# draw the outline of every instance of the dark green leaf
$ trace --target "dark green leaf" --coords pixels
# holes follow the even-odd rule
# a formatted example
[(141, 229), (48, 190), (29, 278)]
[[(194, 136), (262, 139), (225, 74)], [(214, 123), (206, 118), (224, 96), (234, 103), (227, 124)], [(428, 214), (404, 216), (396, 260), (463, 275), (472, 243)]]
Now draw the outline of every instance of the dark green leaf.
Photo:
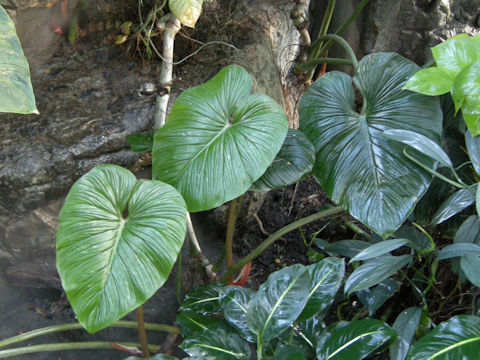
[(329, 243), (327, 241), (320, 239), (315, 239), (314, 242), (318, 247), (331, 255), (336, 256), (354, 257), (358, 253), (366, 248), (371, 245), (369, 242), (358, 240), (342, 240)]
[(454, 243), (471, 243), (480, 244), (480, 218), (476, 215), (472, 215), (464, 221), (458, 230), (456, 234), (454, 239)]
[(386, 137), (410, 146), (411, 147), (426, 155), (440, 163), (441, 166), (448, 167), (453, 167), (450, 159), (441, 147), (435, 142), (431, 140), (427, 137), (414, 131), (397, 129), (388, 130), (383, 133)]
[(321, 337), (318, 342), (317, 347), (317, 356), (318, 360), (358, 360), (363, 359), (383, 345), (396, 338), (396, 332), (385, 323), (374, 319), (365, 319), (352, 322), (346, 326), (337, 329), (332, 332)]
[(461, 258), (460, 264), (461, 268), (469, 281), (475, 286), (480, 288), (480, 252), (478, 253), (468, 253)]
[(432, 223), (434, 225), (440, 224), (468, 207), (475, 202), (475, 191), (468, 189), (460, 189), (449, 197), (440, 207), (433, 216)]
[(62, 285), (80, 323), (90, 332), (96, 332), (108, 326), (142, 304), (160, 288), (168, 277), (183, 243), (186, 230), (186, 206), (180, 194), (171, 186), (158, 181), (148, 180), (141, 180), (137, 182), (134, 175), (126, 169), (113, 165), (100, 165), (89, 172), (77, 181), (70, 190), (60, 214), (57, 235), (57, 267), (62, 281)]
[(153, 177), (173, 185), (184, 197), (189, 211), (193, 212), (206, 210), (216, 207), (245, 193), (258, 178), (264, 173), (279, 151), (287, 134), (288, 124), (287, 118), (282, 109), (275, 101), (265, 95), (251, 94), (251, 78), (245, 70), (238, 66), (229, 66), (218, 73), (213, 79), (202, 85), (185, 91), (177, 98), (166, 123), (155, 135), (153, 150)]
[(392, 297), (399, 288), (401, 284), (397, 281), (390, 279), (386, 279), (373, 288), (365, 289), (357, 292), (356, 294), (362, 304), (366, 307), (369, 312), (369, 316), (372, 316), (388, 299)]
[(375, 244), (371, 245), (365, 249), (361, 251), (355, 256), (350, 260), (350, 263), (354, 261), (367, 260), (378, 257), (384, 255), (405, 245), (409, 243), (409, 239), (394, 239), (390, 240), (385, 240)]
[(460, 38), (456, 38), (450, 39), (432, 48), (432, 53), (437, 66), (444, 69), (450, 73), (454, 79), (460, 71), (468, 65), (476, 61), (480, 60), (480, 41), (471, 37), (462, 37)]
[(315, 162), (315, 150), (311, 142), (301, 131), (297, 130), (289, 129), (287, 136), (282, 146), (275, 159), (268, 168), (261, 178), (256, 181), (252, 186), (250, 190), (257, 191), (266, 191), (283, 187), (303, 180), (311, 171)]
[(219, 328), (220, 327), (229, 327), (227, 323), (222, 319), (199, 314), (192, 311), (183, 311), (178, 313), (175, 320), (176, 324), (178, 325), (180, 330), (180, 334), (185, 338), (191, 337), (196, 333)]
[(404, 360), (406, 357), (414, 337), (417, 328), (420, 322), (422, 311), (420, 307), (411, 307), (399, 313), (392, 327), (398, 334), (398, 339), (389, 347), (390, 360)]
[[(156, 355), (144, 358), (141, 359), (145, 360), (180, 360), (176, 357), (175, 357), (163, 354), (156, 354)], [(123, 359), (126, 360), (137, 360), (141, 358), (134, 356), (130, 356), (130, 357)]]
[(421, 252), (424, 251), (430, 250), (431, 246), (430, 241), (427, 236), (416, 228), (412, 226), (403, 226), (395, 232), (394, 236), (397, 238), (405, 238), (409, 240), (414, 248)]
[[(354, 81), (364, 98), (364, 108), (360, 114), (355, 109), (352, 80), (348, 75), (334, 71), (326, 74), (314, 83), (301, 98), (299, 105), (300, 127), (314, 144), (317, 156), (313, 174), (331, 199), (348, 210), (350, 214), (362, 222), (384, 238), (394, 232), (404, 221), (428, 187), (432, 179), (431, 174), (407, 159), (403, 154), (404, 145), (383, 136), (384, 131), (394, 129), (410, 130), (421, 134), (438, 143), (440, 142), (442, 116), (438, 99), (401, 89), (405, 83), (419, 68), (413, 63), (393, 53), (370, 54), (360, 61), (358, 75)], [(430, 167), (434, 165), (434, 161), (424, 156), (421, 161)]]
[(303, 353), (297, 348), (295, 346), (287, 345), (280, 343), (276, 346), (273, 359), (278, 360), (307, 360), (307, 359)]
[(220, 305), (223, 310), (225, 319), (238, 331), (243, 338), (251, 342), (256, 342), (256, 336), (249, 327), (247, 323), (248, 304), (254, 295), (255, 293), (251, 290), (246, 288), (235, 286), (228, 286), (223, 289), (220, 298)]
[(308, 301), (303, 311), (297, 320), (299, 321), (305, 320), (312, 317), (327, 308), (333, 301), (337, 292), (343, 281), (345, 270), (345, 266), (344, 259), (330, 257), (307, 267), (310, 277), (310, 292), (308, 296)]
[(314, 348), (316, 348), (317, 341), (320, 337), (320, 333), (321, 335), (325, 329), (325, 326), (322, 320), (323, 316), (321, 314), (317, 314), (317, 315), (307, 320), (303, 321), (298, 324), (302, 334), (308, 341), (310, 345)]
[(192, 334), (192, 336), (184, 340), (180, 347), (191, 356), (198, 357), (204, 360), (249, 360), (250, 356), (250, 347), (239, 335), (232, 330), (227, 330), (224, 328), (217, 328), (198, 333)]
[(296, 320), (303, 310), (307, 302), (310, 289), (310, 281), (308, 272), (306, 267), (296, 264), (282, 269), (271, 274), (265, 283), (261, 285), (259, 289), (250, 302), (247, 317), (247, 322), (249, 326), (259, 337), (266, 341), (279, 335), (284, 331)]
[(128, 140), (131, 148), (134, 152), (138, 152), (139, 153), (151, 151), (153, 147), (153, 140), (154, 134), (153, 130), (148, 132), (143, 134), (144, 133), (138, 133), (129, 137)]
[(470, 132), (466, 130), (465, 137), (465, 141), (469, 157), (472, 162), (472, 164), (477, 174), (480, 174), (480, 137), (472, 137)]
[(408, 355), (408, 360), (418, 360), (433, 359), (444, 360), (477, 359), (479, 354), (480, 344), (480, 317), (471, 315), (461, 315), (453, 317), (439, 325), (418, 341), (414, 343)]
[(220, 295), (225, 285), (217, 282), (213, 282), (198, 287), (186, 295), (180, 307), (180, 311), (188, 310), (207, 315), (220, 314), (222, 313), (219, 303)]
[(427, 95), (441, 95), (450, 92), (452, 87), (454, 78), (450, 72), (442, 68), (436, 67), (432, 67), (430, 68), (422, 69), (409, 79), (403, 89), (409, 90)]
[(399, 270), (404, 266), (410, 262), (413, 257), (412, 255), (402, 255), (400, 256), (384, 256), (380, 258), (369, 260), (355, 270), (346, 281), (345, 288), (345, 293), (350, 293), (368, 288), (377, 284), (389, 277)]
[(436, 259), (438, 261), (447, 259), (455, 257), (462, 257), (471, 252), (476, 253), (480, 255), (480, 245), (468, 243), (456, 243), (454, 244), (445, 246), (439, 253)]
[(0, 112), (18, 113), (23, 114), (38, 113), (35, 102), (30, 76), (29, 65), (25, 57), (15, 30), (15, 26), (4, 9), (0, 5)]

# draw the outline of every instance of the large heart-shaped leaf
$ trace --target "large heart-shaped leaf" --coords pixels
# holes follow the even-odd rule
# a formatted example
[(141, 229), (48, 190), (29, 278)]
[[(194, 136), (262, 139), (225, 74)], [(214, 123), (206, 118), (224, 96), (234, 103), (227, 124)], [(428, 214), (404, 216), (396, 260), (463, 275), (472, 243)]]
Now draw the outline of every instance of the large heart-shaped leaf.
[(308, 301), (303, 311), (297, 320), (299, 321), (305, 320), (312, 317), (327, 308), (333, 301), (337, 292), (343, 281), (345, 270), (345, 266), (344, 259), (330, 257), (307, 267), (310, 277), (310, 292), (308, 296)]
[(305, 266), (297, 264), (272, 273), (264, 284), (262, 284), (257, 292), (250, 302), (248, 307), (247, 322), (250, 328), (256, 333), (259, 340), (269, 340), (279, 335), (284, 331), (295, 321), (302, 311), (307, 301), (310, 289), (310, 281), (308, 272)]
[(480, 317), (471, 315), (460, 315), (453, 317), (439, 325), (418, 341), (412, 346), (407, 359), (412, 360), (437, 359), (447, 360), (468, 359), (478, 359), (480, 344)]
[(168, 277), (183, 243), (186, 229), (186, 206), (180, 194), (171, 186), (158, 181), (146, 180), (136, 181), (135, 176), (126, 169), (113, 165), (100, 165), (89, 172), (77, 181), (70, 190), (60, 214), (57, 236), (57, 265), (63, 287), (79, 321), (90, 332), (96, 332), (116, 321), (143, 303), (161, 287)]
[(399, 335), (396, 341), (389, 347), (390, 360), (404, 360), (406, 357), (418, 326), (419, 325), (422, 313), (422, 309), (418, 307), (411, 307), (399, 313), (392, 327)]
[(251, 94), (251, 78), (245, 70), (238, 66), (229, 66), (218, 73), (213, 79), (202, 85), (185, 91), (178, 97), (172, 109), (165, 126), (157, 132), (154, 139), (153, 156), (153, 172), (154, 178), (173, 185), (184, 197), (189, 211), (193, 212), (211, 209), (243, 194), (266, 170), (282, 146), (288, 130), (287, 118), (282, 109), (275, 101), (265, 95)]
[(25, 57), (15, 30), (15, 26), (2, 6), (0, 6), (0, 112), (7, 112), (25, 114), (34, 113), (38, 113), (35, 102), (30, 76), (29, 65)]
[(317, 358), (320, 360), (361, 360), (377, 349), (391, 340), (396, 338), (396, 332), (385, 323), (381, 321), (373, 319), (364, 319), (359, 321), (355, 321), (345, 326), (340, 327), (330, 332), (325, 333), (317, 342)]
[[(313, 174), (332, 200), (345, 208), (355, 217), (384, 238), (394, 232), (403, 222), (410, 213), (431, 182), (430, 174), (406, 158), (403, 154), (404, 145), (382, 135), (384, 130), (401, 129), (417, 132), (438, 143), (441, 137), (442, 115), (438, 99), (401, 89), (406, 80), (418, 70), (418, 66), (396, 54), (389, 53), (370, 54), (360, 61), (358, 75), (353, 80), (363, 96), (363, 109), (358, 113), (355, 106), (352, 78), (345, 74), (333, 71), (323, 76), (312, 85), (302, 97), (299, 105), (300, 127), (314, 144), (317, 156)], [(422, 161), (428, 166), (434, 166), (433, 160), (423, 156)]]
[(315, 149), (310, 141), (300, 130), (289, 129), (283, 145), (275, 159), (260, 179), (255, 182), (250, 190), (257, 191), (266, 191), (280, 188), (303, 180), (312, 170), (315, 160)]
[(201, 14), (203, 2), (203, 0), (169, 0), (169, 7), (171, 11), (180, 21), (184, 25), (189, 27), (194, 28), (197, 21)]

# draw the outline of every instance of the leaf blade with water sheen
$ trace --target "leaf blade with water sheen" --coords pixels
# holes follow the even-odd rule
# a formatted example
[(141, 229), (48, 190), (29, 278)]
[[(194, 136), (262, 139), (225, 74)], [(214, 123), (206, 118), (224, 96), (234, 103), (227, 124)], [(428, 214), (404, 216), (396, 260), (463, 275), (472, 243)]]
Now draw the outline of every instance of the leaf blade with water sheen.
[(420, 322), (422, 311), (420, 307), (411, 307), (399, 313), (392, 327), (399, 335), (396, 341), (390, 346), (389, 351), (391, 360), (403, 360), (406, 358), (416, 330)]
[(442, 223), (463, 210), (475, 202), (476, 195), (474, 190), (469, 189), (460, 189), (447, 198), (438, 209), (433, 216), (432, 220), (432, 224), (435, 225)]
[(279, 335), (289, 327), (298, 317), (301, 313), (307, 302), (310, 289), (310, 282), (307, 269), (302, 265), (297, 264), (282, 269), (271, 274), (265, 283), (261, 285), (259, 289), (250, 302), (247, 317), (247, 322), (249, 326), (257, 335), (261, 339), (266, 341)]
[[(167, 279), (183, 243), (186, 230), (186, 206), (179, 193), (169, 185), (157, 181), (147, 180), (136, 181), (135, 176), (127, 170), (115, 165), (99, 165), (77, 181), (69, 192), (59, 216), (59, 224), (57, 232), (57, 264), (63, 287), (80, 323), (90, 332), (98, 331), (114, 322), (146, 301)], [(128, 216), (125, 220), (122, 214), (128, 207)]]
[(422, 69), (409, 79), (404, 87), (404, 89), (432, 96), (448, 93), (452, 87), (454, 79), (449, 71), (438, 67), (432, 67), (430, 68)]
[[(417, 132), (438, 143), (440, 142), (442, 115), (438, 99), (401, 89), (405, 83), (419, 68), (411, 62), (395, 54), (384, 53), (368, 55), (359, 62), (358, 75), (354, 80), (365, 99), (365, 111), (358, 114), (355, 109), (352, 80), (348, 75), (336, 72), (327, 73), (314, 83), (301, 98), (299, 105), (300, 127), (314, 144), (317, 156), (313, 174), (332, 200), (348, 210), (352, 215), (384, 238), (394, 232), (404, 221), (428, 187), (432, 179), (431, 174), (410, 161), (403, 154), (404, 145), (386, 138), (382, 134), (385, 130), (399, 129)], [(422, 160), (430, 167), (435, 163), (425, 156)]]
[(343, 327), (338, 328), (323, 338), (321, 337), (317, 344), (317, 356), (318, 360), (361, 360), (386, 343), (396, 338), (396, 332), (385, 323), (374, 319), (364, 319), (359, 321), (355, 321)]
[(214, 78), (204, 84), (185, 91), (177, 98), (166, 123), (155, 135), (153, 150), (153, 177), (172, 185), (183, 195), (189, 211), (193, 212), (206, 210), (216, 207), (245, 193), (258, 178), (263, 174), (274, 159), (281, 147), (288, 130), (288, 122), (282, 108), (273, 100), (265, 95), (251, 94), (251, 78), (245, 70), (238, 66), (230, 66), (220, 71)]
[(35, 99), (30, 78), (30, 72), (28, 63), (25, 57), (15, 30), (15, 26), (2, 6), (0, 6), (0, 112), (18, 113), (23, 114), (38, 113), (35, 103)]
[(249, 302), (255, 294), (252, 290), (246, 288), (235, 286), (230, 286), (223, 289), (219, 302), (221, 307), (222, 307), (225, 319), (242, 335), (242, 337), (248, 341), (253, 342), (256, 340), (256, 336), (249, 327), (247, 321), (248, 307)]
[(469, 359), (474, 359), (478, 358), (480, 342), (480, 317), (471, 315), (461, 315), (453, 317), (439, 325), (414, 344), (411, 348), (407, 358), (409, 360), (439, 359), (446, 360)]
[(407, 239), (392, 239), (390, 240), (385, 240), (378, 243), (372, 245), (363, 250), (350, 260), (350, 263), (354, 261), (364, 260), (368, 260), (377, 257), (381, 256), (399, 248), (411, 242)]
[(399, 256), (384, 256), (377, 259), (370, 260), (366, 262), (359, 267), (350, 275), (345, 284), (345, 292), (350, 293), (368, 288), (375, 285), (394, 274), (397, 271), (410, 262), (413, 257), (412, 255), (401, 255)]

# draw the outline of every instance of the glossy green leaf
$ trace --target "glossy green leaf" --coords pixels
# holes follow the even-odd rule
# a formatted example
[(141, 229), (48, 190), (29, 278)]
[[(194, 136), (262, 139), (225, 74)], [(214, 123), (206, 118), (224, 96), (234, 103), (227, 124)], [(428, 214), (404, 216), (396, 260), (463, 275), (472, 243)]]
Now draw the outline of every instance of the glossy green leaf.
[(409, 360), (424, 360), (428, 359), (447, 360), (457, 360), (461, 359), (469, 360), (478, 358), (480, 346), (480, 317), (471, 315), (461, 315), (455, 316), (440, 324), (417, 342), (413, 344), (407, 358)]
[(307, 267), (310, 277), (310, 291), (308, 295), (308, 301), (303, 311), (299, 317), (298, 322), (312, 317), (330, 306), (344, 279), (345, 267), (344, 259), (330, 257)]
[(455, 235), (454, 239), (454, 243), (471, 243), (480, 244), (480, 220), (477, 215), (472, 215), (464, 221), (460, 227)]
[(386, 279), (374, 287), (362, 290), (357, 292), (356, 294), (360, 301), (363, 305), (369, 312), (369, 316), (373, 316), (373, 315), (387, 300), (391, 298), (400, 287), (401, 283), (392, 279)]
[(153, 147), (153, 139), (154, 133), (153, 131), (149, 131), (145, 133), (138, 133), (134, 135), (128, 137), (129, 144), (132, 150), (139, 153), (151, 151)]
[(280, 343), (276, 346), (274, 354), (273, 359), (278, 360), (307, 360), (307, 359), (303, 353), (296, 347), (291, 345), (287, 345)]
[(321, 335), (325, 329), (325, 325), (322, 320), (323, 318), (322, 314), (317, 314), (317, 315), (307, 320), (298, 323), (299, 328), (301, 331), (302, 335), (306, 338), (313, 348), (316, 348), (317, 341), (320, 337), (320, 333)]
[(368, 242), (359, 240), (343, 240), (337, 241), (330, 243), (324, 240), (320, 239), (315, 239), (314, 242), (316, 246), (333, 256), (342, 256), (351, 258), (361, 251), (372, 245)]
[(251, 78), (245, 70), (238, 66), (230, 66), (220, 71), (214, 78), (202, 85), (185, 91), (177, 98), (165, 125), (155, 134), (153, 152), (153, 178), (172, 184), (184, 197), (189, 211), (193, 212), (206, 210), (216, 207), (245, 193), (258, 178), (263, 174), (274, 159), (282, 145), (288, 130), (287, 118), (282, 109), (275, 101), (265, 95), (251, 94)]
[(480, 134), (480, 60), (465, 67), (456, 77), (452, 90), (452, 97), (454, 101), (456, 112), (461, 107), (467, 127), (473, 136), (476, 136)]
[(422, 309), (418, 307), (410, 307), (400, 313), (397, 317), (392, 327), (398, 334), (398, 339), (389, 347), (390, 360), (405, 360), (409, 350), (422, 315)]
[(463, 37), (457, 38), (450, 39), (432, 48), (432, 53), (437, 66), (446, 70), (446, 71), (450, 72), (452, 77), (455, 78), (460, 71), (473, 62), (480, 60), (480, 41), (471, 37)]
[(480, 255), (480, 245), (467, 243), (456, 243), (449, 245), (445, 246), (439, 253), (436, 259), (438, 261), (447, 259), (455, 257), (462, 257), (469, 253), (475, 253)]
[(256, 336), (249, 327), (247, 323), (248, 304), (254, 295), (255, 293), (249, 289), (237, 286), (228, 286), (222, 290), (220, 301), (220, 305), (223, 310), (225, 319), (238, 331), (243, 338), (251, 342), (256, 342)]
[(451, 73), (443, 68), (435, 67), (430, 67), (419, 71), (407, 81), (403, 89), (410, 90), (415, 92), (433, 96), (449, 93), (453, 85), (454, 78)]
[(279, 335), (284, 331), (296, 320), (303, 310), (307, 302), (310, 289), (310, 281), (307, 267), (297, 264), (282, 269), (271, 274), (268, 278), (266, 282), (262, 284), (257, 292), (250, 302), (247, 317), (247, 323), (254, 333), (256, 333), (258, 338), (267, 341)]
[(469, 157), (472, 162), (472, 164), (477, 174), (480, 174), (480, 137), (472, 137), (471, 133), (467, 130), (465, 133), (465, 141)]
[(148, 180), (137, 181), (134, 175), (126, 169), (113, 165), (100, 165), (89, 172), (77, 181), (70, 190), (60, 214), (57, 235), (57, 267), (62, 281), (62, 285), (80, 323), (90, 332), (96, 332), (108, 326), (142, 304), (160, 288), (168, 277), (183, 243), (186, 230), (186, 209), (185, 204), (179, 193), (171, 186), (158, 181)]
[(451, 160), (441, 147), (435, 142), (423, 135), (414, 131), (397, 129), (388, 130), (383, 133), (386, 137), (410, 146), (425, 155), (437, 161), (441, 166), (448, 167), (453, 167)]
[(378, 257), (384, 255), (405, 245), (409, 243), (409, 239), (393, 239), (389, 240), (385, 240), (375, 244), (371, 245), (365, 249), (361, 251), (354, 257), (350, 261), (350, 263), (354, 261), (367, 260)]
[(201, 14), (202, 10), (203, 0), (169, 0), (169, 7), (172, 13), (179, 19), (182, 24), (189, 27), (194, 28), (197, 21)]
[[(302, 97), (299, 104), (300, 128), (309, 138), (315, 146), (317, 156), (313, 174), (332, 200), (348, 210), (352, 215), (384, 238), (394, 232), (404, 221), (428, 187), (432, 178), (430, 174), (406, 158), (403, 154), (404, 145), (383, 136), (384, 131), (394, 129), (408, 130), (420, 133), (435, 142), (440, 143), (442, 120), (442, 114), (438, 99), (402, 89), (406, 81), (419, 69), (417, 65), (393, 53), (370, 54), (360, 61), (357, 75), (353, 80), (363, 96), (364, 106), (360, 114), (356, 111), (352, 78), (345, 74), (333, 71), (324, 75), (311, 86)], [(424, 156), (421, 161), (430, 167), (434, 165), (434, 161)]]
[(345, 292), (350, 293), (368, 288), (377, 284), (389, 277), (399, 270), (404, 266), (410, 262), (413, 257), (412, 255), (390, 256), (389, 255), (370, 260), (366, 262), (356, 269), (354, 271), (347, 280), (345, 286)]
[(297, 130), (289, 129), (282, 147), (274, 160), (262, 177), (253, 184), (250, 190), (257, 191), (266, 191), (281, 188), (300, 181), (304, 179), (312, 170), (315, 160), (315, 151), (313, 146), (310, 141), (301, 131)]
[(364, 320), (354, 321), (346, 326), (337, 329), (330, 333), (326, 334), (320, 338), (317, 344), (317, 356), (318, 360), (359, 360), (363, 359), (383, 345), (396, 338), (396, 332), (384, 322), (373, 319), (362, 319)]
[(209, 330), (216, 329), (222, 327), (229, 327), (227, 323), (222, 319), (217, 317), (213, 317), (204, 315), (191, 311), (183, 311), (178, 313), (176, 317), (175, 322), (178, 326), (180, 330), (180, 334), (185, 338), (190, 337), (199, 332), (203, 332)]
[(27, 60), (24, 55), (20, 42), (16, 34), (15, 27), (5, 10), (0, 5), (0, 112), (17, 113), (23, 114), (38, 113), (35, 103), (35, 99), (31, 83), (29, 66)]
[(444, 201), (434, 215), (432, 219), (432, 224), (435, 225), (442, 223), (471, 205), (475, 202), (476, 195), (475, 192), (469, 189), (460, 189), (454, 193)]
[(222, 313), (219, 304), (220, 295), (225, 285), (217, 282), (214, 282), (196, 287), (194, 290), (185, 295), (184, 301), (182, 303), (179, 310), (182, 311), (188, 310), (207, 315), (220, 314)]
[(180, 347), (191, 356), (206, 360), (250, 360), (250, 347), (233, 329), (229, 330), (222, 328), (217, 328), (194, 334), (190, 337), (184, 340)]
[(460, 264), (461, 268), (469, 281), (475, 286), (480, 288), (480, 252), (478, 253), (468, 253), (460, 259)]

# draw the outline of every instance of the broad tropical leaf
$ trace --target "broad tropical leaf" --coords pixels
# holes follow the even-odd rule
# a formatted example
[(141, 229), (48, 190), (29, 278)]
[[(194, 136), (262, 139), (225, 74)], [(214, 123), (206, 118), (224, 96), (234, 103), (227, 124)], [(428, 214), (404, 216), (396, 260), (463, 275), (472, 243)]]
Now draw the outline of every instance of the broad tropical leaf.
[(392, 279), (388, 278), (372, 288), (365, 289), (357, 292), (356, 294), (361, 302), (369, 312), (369, 316), (373, 316), (373, 315), (388, 299), (392, 297), (399, 288), (401, 283)]
[(220, 327), (215, 329), (210, 329), (200, 333), (196, 333), (184, 340), (180, 347), (191, 356), (206, 360), (250, 360), (250, 346), (232, 329), (227, 330), (225, 327)]
[(219, 314), (223, 311), (219, 308), (219, 303), (220, 295), (225, 285), (217, 282), (214, 282), (196, 287), (194, 290), (185, 295), (184, 301), (182, 303), (180, 307), (180, 311), (193, 311), (202, 314), (208, 315)]
[(462, 113), (468, 128), (474, 137), (480, 135), (480, 60), (465, 67), (456, 77), (452, 90), (452, 97), (454, 101), (456, 110), (460, 108), (462, 109)]
[(320, 337), (317, 344), (317, 356), (318, 360), (361, 360), (373, 352), (380, 347), (395, 339), (397, 335), (395, 331), (382, 321), (367, 318), (359, 321), (354, 321), (347, 325), (337, 329)]
[(303, 336), (307, 338), (310, 343), (312, 347), (316, 349), (317, 340), (319, 339), (321, 334), (325, 331), (325, 325), (322, 320), (323, 320), (322, 314), (317, 314), (317, 315), (307, 320), (299, 322), (298, 325), (301, 331)]
[(128, 139), (131, 149), (135, 152), (139, 152), (139, 153), (151, 151), (153, 146), (153, 138), (154, 134), (153, 130), (151, 131), (146, 132), (148, 133), (138, 133), (129, 137)]
[(306, 267), (296, 264), (282, 269), (271, 274), (265, 283), (261, 285), (259, 289), (248, 305), (247, 323), (254, 333), (256, 333), (258, 338), (267, 341), (279, 335), (289, 327), (297, 318), (303, 310), (306, 304), (310, 290), (310, 281), (308, 272)]
[(392, 327), (399, 335), (396, 341), (390, 346), (389, 351), (391, 360), (404, 360), (407, 355), (414, 337), (417, 328), (420, 322), (422, 311), (420, 307), (411, 307), (399, 313)]
[(475, 202), (476, 196), (476, 191), (473, 187), (472, 189), (461, 189), (457, 191), (445, 200), (433, 216), (432, 223), (434, 226), (445, 221), (465, 209), (469, 206)]
[(354, 261), (367, 260), (378, 257), (384, 255), (405, 245), (411, 242), (407, 239), (392, 239), (390, 240), (385, 240), (375, 244), (371, 245), (365, 249), (361, 251), (350, 260), (350, 263)]
[(221, 294), (220, 305), (223, 310), (225, 319), (241, 334), (243, 338), (251, 342), (256, 342), (256, 336), (249, 327), (247, 323), (247, 317), (249, 302), (255, 294), (252, 290), (246, 288), (235, 286), (229, 286), (224, 288)]
[(344, 259), (330, 257), (307, 267), (310, 277), (310, 291), (308, 295), (308, 301), (303, 311), (297, 321), (302, 321), (312, 317), (327, 308), (333, 301), (343, 281), (345, 270), (345, 266)]
[(275, 159), (260, 179), (255, 182), (250, 190), (257, 191), (265, 191), (279, 188), (293, 184), (302, 180), (311, 172), (315, 161), (315, 150), (309, 139), (299, 130), (289, 129), (287, 136), (280, 150)]
[(333, 256), (343, 256), (352, 258), (358, 253), (363, 250), (369, 247), (371, 244), (368, 242), (360, 240), (343, 240), (337, 241), (330, 243), (322, 239), (315, 239), (314, 242), (316, 246)]
[(229, 327), (227, 323), (222, 319), (217, 317), (213, 317), (199, 314), (195, 312), (186, 310), (188, 311), (183, 311), (177, 314), (175, 322), (179, 327), (180, 333), (184, 338), (188, 338), (192, 336), (197, 333), (215, 329), (222, 327)]
[(410, 262), (413, 257), (412, 255), (391, 256), (387, 255), (379, 258), (370, 260), (366, 262), (359, 267), (350, 275), (345, 284), (345, 292), (349, 293), (365, 289), (375, 285), (394, 274), (397, 271)]
[(183, 243), (186, 230), (186, 209), (185, 204), (179, 193), (171, 186), (158, 181), (148, 180), (137, 181), (134, 175), (126, 169), (113, 165), (100, 165), (86, 174), (73, 185), (60, 212), (57, 236), (57, 265), (63, 287), (79, 321), (90, 332), (96, 332), (111, 324), (142, 304), (160, 288), (168, 277)]
[(439, 67), (432, 67), (430, 68), (422, 69), (409, 79), (403, 89), (405, 89), (428, 95), (441, 95), (450, 92), (453, 85), (454, 78), (451, 72)]
[(171, 11), (180, 21), (184, 25), (189, 27), (194, 28), (197, 21), (201, 14), (202, 10), (203, 0), (169, 0), (169, 7)]
[(474, 253), (480, 255), (480, 245), (469, 243), (456, 243), (449, 245), (445, 246), (439, 253), (436, 259), (438, 261), (448, 259), (455, 257), (462, 257), (469, 253)]
[(207, 210), (218, 206), (243, 194), (263, 174), (274, 159), (282, 145), (288, 130), (287, 118), (282, 109), (275, 101), (265, 95), (251, 94), (251, 78), (245, 70), (238, 66), (230, 66), (220, 71), (213, 79), (202, 85), (185, 91), (178, 97), (164, 127), (157, 132), (154, 139), (153, 154), (153, 178), (172, 184), (184, 197), (189, 211), (193, 212)]
[(15, 26), (2, 6), (0, 6), (0, 112), (18, 113), (23, 114), (38, 113), (35, 102), (30, 76), (30, 72), (28, 63), (25, 57), (15, 30)]
[(460, 264), (461, 268), (469, 281), (475, 286), (480, 288), (480, 253), (468, 253), (460, 259)]
[[(312, 85), (302, 97), (299, 105), (300, 127), (314, 144), (317, 156), (313, 174), (332, 200), (345, 208), (355, 217), (384, 238), (394, 232), (404, 221), (428, 187), (432, 178), (430, 174), (406, 158), (403, 154), (404, 144), (383, 137), (383, 131), (397, 129), (414, 131), (439, 144), (441, 136), (442, 114), (438, 99), (401, 89), (406, 81), (419, 69), (417, 65), (394, 53), (369, 54), (359, 62), (358, 75), (353, 80), (363, 96), (364, 105), (360, 113), (355, 108), (352, 78), (345, 74), (333, 71), (323, 76)], [(434, 161), (416, 152), (416, 154), (429, 168), (434, 166)]]
[(417, 342), (413, 344), (407, 358), (409, 360), (418, 360), (433, 359), (442, 360), (477, 359), (479, 354), (480, 342), (480, 317), (471, 315), (461, 315), (455, 316), (440, 324)]
[(456, 77), (460, 71), (470, 64), (480, 60), (480, 39), (467, 36), (452, 38), (432, 48), (432, 53), (437, 66), (449, 72), (452, 78)]

